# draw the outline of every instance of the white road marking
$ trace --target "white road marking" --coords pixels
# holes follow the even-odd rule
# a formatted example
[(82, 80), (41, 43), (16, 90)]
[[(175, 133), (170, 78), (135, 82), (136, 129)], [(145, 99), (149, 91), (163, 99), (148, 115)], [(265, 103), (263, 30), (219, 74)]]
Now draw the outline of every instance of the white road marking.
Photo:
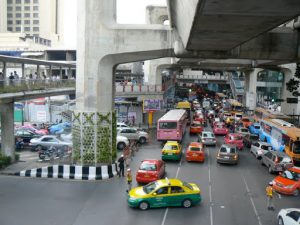
[(168, 208), (167, 208), (164, 214), (164, 215), (161, 225), (164, 225), (165, 223), (168, 211)]
[[(169, 208), (166, 208), (166, 211), (165, 211), (163, 219), (161, 225), (164, 225), (165, 223)], [(177, 180), (178, 176), (182, 163), (182, 157), (179, 163), (179, 165), (177, 169), (176, 175), (175, 179), (176, 178)], [(184, 152), (181, 154), (184, 155)]]
[(213, 225), (213, 217), (212, 202), (212, 190), (211, 175), (210, 157), (209, 150), (207, 151), (208, 153), (208, 170), (209, 186), (209, 193), (210, 209), (210, 225)]
[[(258, 212), (254, 203), (253, 199), (251, 195), (249, 195), (250, 200), (255, 214), (257, 218), (258, 222), (259, 225), (263, 225), (262, 224), (259, 214), (258, 216)], [(247, 183), (245, 178), (243, 174), (242, 175), (242, 176), (244, 183), (246, 187), (247, 193), (250, 193), (250, 190)]]

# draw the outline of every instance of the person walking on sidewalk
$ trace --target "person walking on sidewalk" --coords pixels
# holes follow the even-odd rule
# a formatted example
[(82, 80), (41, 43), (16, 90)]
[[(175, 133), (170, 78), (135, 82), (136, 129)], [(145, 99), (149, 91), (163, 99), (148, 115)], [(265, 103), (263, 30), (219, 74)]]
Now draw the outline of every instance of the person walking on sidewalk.
[(132, 186), (132, 177), (131, 170), (129, 167), (127, 170), (127, 174), (126, 175), (128, 187), (127, 192), (129, 192), (131, 190)]
[(270, 181), (267, 187), (266, 187), (267, 203), (268, 210), (270, 210), (274, 211), (275, 209), (274, 210), (273, 195), (274, 194), (273, 183), (271, 182)]
[(118, 159), (119, 167), (119, 177), (123, 176), (124, 178), (124, 161), (125, 163), (124, 155), (120, 155), (122, 156)]

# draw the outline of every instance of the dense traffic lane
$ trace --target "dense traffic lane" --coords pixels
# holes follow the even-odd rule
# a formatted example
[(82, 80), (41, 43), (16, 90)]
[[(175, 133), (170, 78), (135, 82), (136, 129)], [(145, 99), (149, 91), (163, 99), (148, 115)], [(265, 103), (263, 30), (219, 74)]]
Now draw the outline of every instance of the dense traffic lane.
[[(166, 162), (167, 177), (172, 178), (177, 176), (185, 181), (197, 183), (201, 189), (203, 199), (200, 205), (188, 209), (180, 208), (170, 208), (152, 209), (145, 211), (129, 208), (126, 201), (126, 178), (114, 178), (110, 180), (93, 182), (36, 179), (0, 176), (0, 225), (39, 224), (44, 225), (64, 224), (68, 225), (97, 224), (119, 224), (130, 225), (134, 224), (147, 225), (166, 225), (197, 224), (210, 225), (259, 224), (253, 205), (254, 203), (262, 225), (276, 224), (276, 218), (277, 212), (270, 212), (266, 210), (265, 194), (264, 190), (265, 186), (274, 176), (269, 174), (267, 170), (246, 150), (240, 152), (240, 161), (237, 166), (217, 165), (215, 156), (216, 151), (223, 141), (223, 137), (217, 137), (218, 141), (217, 147), (207, 147), (206, 152), (206, 161), (202, 163), (186, 163), (184, 156), (181, 162)], [(161, 155), (161, 144), (152, 140), (150, 144), (144, 145), (134, 157), (131, 166), (134, 176), (141, 160), (154, 158), (159, 159)], [(299, 197), (293, 197), (281, 196), (281, 199), (276, 199), (275, 205), (277, 209), (289, 207), (299, 207)], [(184, 150), (191, 141), (196, 141), (197, 137), (186, 133), (183, 143)]]

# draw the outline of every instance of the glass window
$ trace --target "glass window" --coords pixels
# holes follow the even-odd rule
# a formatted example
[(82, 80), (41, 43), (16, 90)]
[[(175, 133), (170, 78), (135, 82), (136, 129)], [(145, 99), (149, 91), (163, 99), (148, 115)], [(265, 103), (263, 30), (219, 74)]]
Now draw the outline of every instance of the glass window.
[(25, 18), (29, 18), (30, 17), (30, 13), (25, 13), (24, 16)]
[(8, 20), (7, 23), (7, 24), (12, 25), (13, 23), (13, 21), (12, 20)]
[(21, 15), (23, 14), (19, 13), (16, 13), (16, 18), (21, 18)]
[(7, 11), (12, 11), (13, 9), (13, 7), (9, 6), (7, 7)]
[(33, 31), (39, 31), (39, 27), (33, 27)]
[(20, 25), (21, 24), (21, 20), (16, 20), (16, 24)]
[(7, 0), (7, 4), (12, 4), (12, 0)]
[(26, 27), (25, 26), (24, 31), (30, 32), (30, 27)]
[(13, 14), (12, 13), (8, 13), (7, 16), (8, 18), (12, 18), (13, 16)]
[(175, 122), (160, 122), (159, 125), (159, 129), (176, 129), (177, 127), (177, 123)]
[(160, 188), (156, 191), (157, 195), (169, 194), (168, 193), (168, 187), (163, 187), (161, 188)]
[(24, 9), (26, 11), (30, 11), (30, 6), (25, 6)]
[(37, 6), (33, 6), (33, 10), (36, 11), (40, 10), (39, 9), (39, 7)]
[(38, 4), (39, 2), (39, 0), (33, 0), (34, 4)]
[(140, 167), (140, 170), (151, 171), (156, 171), (157, 170), (157, 166), (155, 164), (143, 163), (142, 163)]
[(153, 183), (150, 183), (146, 185), (143, 187), (143, 191), (147, 194), (148, 194), (154, 190), (155, 190), (155, 189), (157, 185), (157, 183), (155, 182), (151, 182)]
[(24, 24), (30, 24), (30, 20), (26, 20), (25, 19)]
[(21, 4), (21, 0), (16, 0), (16, 2), (15, 0), (16, 4)]
[(15, 31), (20, 32), (21, 31), (21, 27), (17, 27), (16, 26)]
[(185, 191), (181, 188), (183, 187), (176, 186), (172, 186), (171, 189), (171, 193), (182, 193)]
[(16, 6), (16, 11), (21, 11), (22, 7), (21, 9), (21, 6)]
[(197, 147), (190, 147), (190, 151), (201, 151), (201, 148)]
[[(39, 20), (33, 20), (33, 24), (39, 24)], [(123, 126), (123, 125), (122, 124), (122, 126)]]
[(30, 3), (30, 0), (25, 0), (26, 5), (27, 4)]
[(13, 31), (13, 28), (12, 27), (8, 27), (7, 30), (9, 31)]
[(40, 17), (39, 16), (39, 14), (37, 13), (33, 13), (33, 17), (36, 18)]

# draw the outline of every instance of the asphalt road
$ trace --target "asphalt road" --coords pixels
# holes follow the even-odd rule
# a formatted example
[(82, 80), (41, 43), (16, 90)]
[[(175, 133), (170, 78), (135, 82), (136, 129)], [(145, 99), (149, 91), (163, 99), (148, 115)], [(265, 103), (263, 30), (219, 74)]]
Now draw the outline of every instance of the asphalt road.
[[(216, 150), (223, 141), (223, 137), (218, 137), (217, 147), (206, 147), (206, 161), (202, 163), (187, 163), (183, 157), (180, 163), (176, 162), (166, 162), (167, 177), (172, 178), (177, 177), (186, 181), (197, 183), (202, 191), (203, 200), (200, 205), (188, 209), (180, 208), (170, 208), (152, 209), (145, 211), (129, 208), (126, 201), (126, 178), (114, 178), (109, 180), (93, 182), (46, 179), (40, 179), (0, 176), (0, 225), (92, 225), (96, 224), (111, 225), (119, 224), (126, 225), (181, 225), (185, 224), (194, 225), (267, 225), (276, 224), (276, 215), (281, 208), (300, 207), (300, 197), (276, 196), (275, 207), (275, 212), (268, 211), (266, 205), (265, 186), (276, 175), (270, 175), (265, 167), (261, 166), (259, 161), (245, 149), (240, 152), (240, 160), (238, 166), (222, 165), (216, 164)], [(161, 144), (153, 141), (140, 149), (130, 164), (134, 174), (141, 160), (152, 158), (160, 158)], [(184, 147), (197, 138), (186, 133), (183, 143)]]

